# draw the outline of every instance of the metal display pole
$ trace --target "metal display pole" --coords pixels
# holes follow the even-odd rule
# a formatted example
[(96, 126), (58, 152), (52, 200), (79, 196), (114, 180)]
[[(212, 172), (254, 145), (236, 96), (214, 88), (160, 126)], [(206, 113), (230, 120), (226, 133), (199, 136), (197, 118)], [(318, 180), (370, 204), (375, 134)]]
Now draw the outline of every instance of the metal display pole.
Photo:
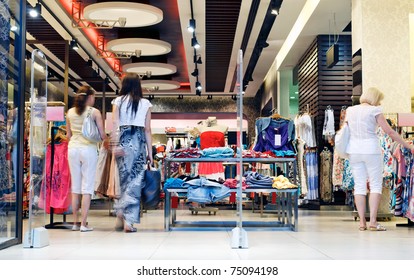
[(243, 135), (243, 129), (242, 125), (243, 121), (243, 60), (243, 54), (242, 50), (239, 50), (237, 66), (238, 66), (237, 73), (238, 94), (237, 96), (238, 100), (237, 107), (237, 120), (238, 124), (237, 139), (238, 158), (237, 171), (238, 176), (237, 199), (237, 210), (238, 218), (237, 227), (232, 230), (232, 234), (231, 247), (234, 249), (248, 249), (248, 241), (247, 232), (243, 228), (242, 189), (243, 167), (243, 157), (242, 159), (243, 141), (242, 137)]
[[(36, 49), (32, 51), (31, 62), (31, 106), (30, 135), (30, 178), (29, 201), (29, 214), (28, 231), (25, 236), (23, 244), (23, 248), (40, 248), (49, 245), (49, 239), (47, 230), (43, 227), (33, 228), (33, 207), (34, 185), (39, 183), (42, 189), (46, 185), (44, 181), (45, 173), (46, 144), (47, 136), (46, 114), (47, 102), (47, 72), (48, 70), (46, 57), (40, 50)], [(35, 88), (35, 68), (45, 75), (46, 85), (43, 91), (38, 89), (40, 85)], [(46, 196), (46, 190), (43, 189), (43, 195)]]

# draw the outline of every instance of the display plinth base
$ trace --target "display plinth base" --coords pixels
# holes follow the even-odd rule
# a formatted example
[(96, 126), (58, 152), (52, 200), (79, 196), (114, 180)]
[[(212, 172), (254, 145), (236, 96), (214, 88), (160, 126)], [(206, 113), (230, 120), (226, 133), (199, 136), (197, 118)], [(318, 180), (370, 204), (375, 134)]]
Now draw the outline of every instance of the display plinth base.
[(31, 230), (31, 240), (29, 240), (29, 232), (26, 232), (24, 239), (23, 246), (25, 248), (41, 248), (49, 245), (49, 237), (47, 229), (43, 227), (38, 227), (40, 228), (35, 228)]
[(247, 233), (244, 229), (237, 227), (232, 230), (232, 234), (231, 245), (232, 249), (247, 249), (248, 247), (248, 240)]

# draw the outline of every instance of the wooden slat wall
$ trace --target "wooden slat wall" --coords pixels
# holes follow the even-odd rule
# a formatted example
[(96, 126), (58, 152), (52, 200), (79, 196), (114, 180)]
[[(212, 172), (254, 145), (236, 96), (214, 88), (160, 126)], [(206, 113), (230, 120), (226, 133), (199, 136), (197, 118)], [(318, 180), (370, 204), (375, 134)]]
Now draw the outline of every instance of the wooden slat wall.
[(326, 144), (322, 136), (325, 110), (329, 104), (334, 110), (336, 130), (338, 128), (340, 111), (343, 106), (352, 106), (352, 101), (351, 99), (353, 86), (352, 79), (352, 51), (351, 36), (347, 35), (341, 35), (338, 40), (339, 50), (339, 62), (331, 68), (326, 68), (326, 52), (329, 47), (329, 37), (326, 35), (319, 35), (311, 45), (299, 62), (298, 66), (299, 102), (299, 109), (304, 111), (309, 103), (310, 114), (315, 117), (315, 131), (318, 145), (320, 152)]

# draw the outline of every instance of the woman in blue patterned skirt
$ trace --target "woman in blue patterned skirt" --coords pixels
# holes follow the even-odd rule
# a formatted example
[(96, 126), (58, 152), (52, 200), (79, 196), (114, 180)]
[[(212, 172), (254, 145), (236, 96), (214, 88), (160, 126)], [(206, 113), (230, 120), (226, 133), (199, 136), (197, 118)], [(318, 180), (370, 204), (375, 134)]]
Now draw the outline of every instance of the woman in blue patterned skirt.
[(113, 116), (114, 128), (118, 133), (114, 133), (115, 141), (119, 141), (118, 152), (115, 152), (119, 172), (121, 196), (115, 206), (117, 213), (117, 218), (116, 229), (128, 232), (136, 232), (137, 230), (132, 224), (140, 222), (140, 207), (141, 191), (144, 181), (144, 173), (147, 160), (152, 164), (152, 150), (151, 129), (150, 125), (151, 119), (151, 109), (152, 105), (148, 100), (143, 98), (141, 84), (138, 75), (129, 72), (123, 79), (119, 97), (115, 98), (112, 102), (113, 106)]

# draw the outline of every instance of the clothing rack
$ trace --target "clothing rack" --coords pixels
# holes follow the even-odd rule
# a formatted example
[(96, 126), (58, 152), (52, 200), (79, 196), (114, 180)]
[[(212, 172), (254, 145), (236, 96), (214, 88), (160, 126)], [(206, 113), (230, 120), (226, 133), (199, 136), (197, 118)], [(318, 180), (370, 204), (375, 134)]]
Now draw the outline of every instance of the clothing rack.
[[(414, 222), (407, 218), (407, 223), (403, 224), (402, 223), (400, 224), (396, 224), (397, 227), (414, 227)], [(414, 132), (405, 132), (405, 138), (409, 138), (410, 135), (414, 135)], [(412, 125), (414, 126), (414, 121)], [(397, 113), (397, 117), (398, 119), (398, 115)], [(398, 121), (397, 122), (398, 124)]]

